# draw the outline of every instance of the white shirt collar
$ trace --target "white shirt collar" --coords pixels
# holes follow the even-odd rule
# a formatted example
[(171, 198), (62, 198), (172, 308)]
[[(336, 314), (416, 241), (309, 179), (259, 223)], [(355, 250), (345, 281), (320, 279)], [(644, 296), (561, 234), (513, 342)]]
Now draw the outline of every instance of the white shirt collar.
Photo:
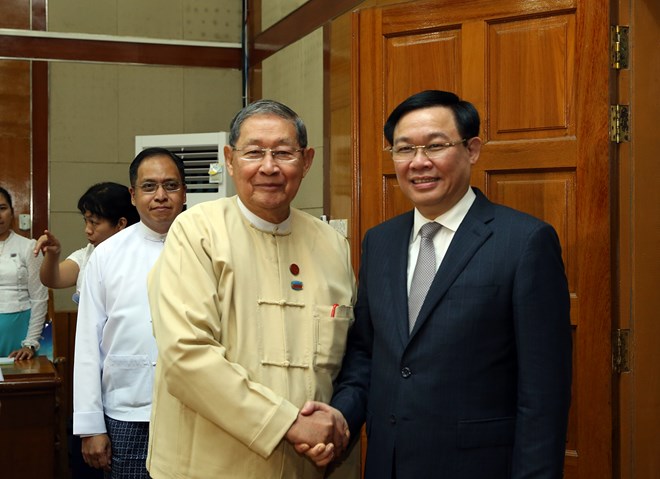
[[(432, 220), (455, 233), (476, 198), (474, 191), (469, 187), (464, 196), (449, 210), (443, 214)], [(414, 222), (411, 241), (415, 241), (422, 226), (430, 221), (422, 215), (416, 207), (414, 210)]]
[(284, 235), (291, 233), (291, 213), (283, 222), (276, 224), (267, 221), (259, 217), (250, 211), (242, 202), (238, 196), (236, 196), (237, 203), (241, 212), (244, 216), (256, 229), (273, 234)]
[(168, 233), (159, 233), (151, 229), (145, 224), (141, 220), (138, 224), (144, 238), (150, 241), (160, 242), (164, 242)]
[(12, 236), (16, 234), (12, 229), (9, 229), (9, 232), (7, 238), (4, 239), (6, 240), (0, 240), (0, 242), (8, 243), (9, 239), (13, 237)]

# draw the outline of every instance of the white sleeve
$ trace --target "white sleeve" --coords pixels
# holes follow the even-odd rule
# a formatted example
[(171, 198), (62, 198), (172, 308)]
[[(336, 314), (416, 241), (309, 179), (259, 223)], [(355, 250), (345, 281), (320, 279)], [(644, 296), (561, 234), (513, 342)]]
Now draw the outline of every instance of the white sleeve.
[(74, 262), (82, 269), (82, 265), (86, 251), (86, 247), (83, 247), (71, 253), (66, 259), (70, 260)]
[(39, 349), (39, 339), (41, 335), (46, 317), (47, 310), (48, 290), (40, 281), (39, 274), (40, 269), (43, 258), (41, 254), (35, 257), (32, 252), (36, 244), (36, 240), (31, 240), (28, 244), (27, 248), (21, 253), (26, 264), (28, 272), (28, 290), (30, 301), (31, 312), (26, 339), (21, 342), (21, 346), (32, 346), (36, 349)]
[(104, 417), (102, 390), (102, 362), (100, 346), (102, 338), (103, 327), (107, 320), (105, 305), (105, 292), (97, 255), (92, 254), (85, 271), (85, 278), (82, 285), (80, 302), (78, 311), (75, 344), (74, 379), (74, 398), (73, 433), (77, 435), (89, 435), (102, 434), (106, 432)]

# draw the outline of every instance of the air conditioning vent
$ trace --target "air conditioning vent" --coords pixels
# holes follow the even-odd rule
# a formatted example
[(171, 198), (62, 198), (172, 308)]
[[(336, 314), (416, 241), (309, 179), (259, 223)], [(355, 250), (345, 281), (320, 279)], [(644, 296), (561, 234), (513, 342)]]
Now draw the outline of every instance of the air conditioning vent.
[[(185, 177), (187, 186), (190, 193), (200, 192), (209, 193), (218, 191), (217, 173), (213, 176), (210, 175), (210, 171), (218, 168), (221, 163), (219, 157), (219, 152), (215, 149), (199, 146), (192, 146), (188, 147), (168, 147), (168, 149), (178, 155), (184, 161), (185, 167)], [(224, 158), (221, 165), (224, 169)]]
[(153, 135), (136, 137), (136, 154), (147, 147), (162, 147), (178, 155), (183, 160), (185, 167), (185, 178), (187, 186), (187, 205), (191, 206), (199, 202), (226, 196), (230, 196), (234, 194), (233, 184), (225, 170), (223, 149), (227, 140), (227, 135), (224, 131), (215, 133), (205, 133), (170, 135)]

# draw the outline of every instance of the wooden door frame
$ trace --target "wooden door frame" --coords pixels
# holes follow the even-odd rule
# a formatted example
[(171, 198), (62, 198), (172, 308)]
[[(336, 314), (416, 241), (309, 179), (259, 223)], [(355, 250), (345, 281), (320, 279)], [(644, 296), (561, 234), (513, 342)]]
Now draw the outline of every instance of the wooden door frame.
[(660, 149), (660, 140), (655, 127), (660, 110), (660, 58), (657, 54), (657, 46), (660, 42), (657, 20), (660, 16), (660, 3), (653, 0), (618, 0), (611, 23), (630, 27), (630, 63), (628, 68), (612, 71), (611, 104), (630, 105), (631, 141), (613, 146), (613, 172), (617, 177), (618, 184), (612, 213), (616, 248), (613, 260), (616, 286), (612, 291), (615, 302), (615, 328), (629, 331), (629, 370), (614, 376), (613, 406), (617, 428), (614, 437), (614, 476), (623, 479), (650, 479), (660, 476), (660, 435), (656, 432), (660, 426), (660, 385), (657, 379), (657, 366), (660, 362), (660, 324), (657, 320), (660, 302), (656, 287), (660, 279), (660, 253), (657, 247), (660, 235), (657, 206), (660, 202), (660, 176), (657, 166), (657, 153)]
[[(611, 262), (606, 259), (612, 257), (611, 242), (607, 240), (591, 243), (584, 230), (581, 239), (583, 246), (577, 252), (579, 268), (576, 283), (576, 295), (581, 295), (580, 326), (583, 332), (579, 337), (575, 350), (577, 363), (591, 361), (597, 365), (596, 373), (579, 377), (580, 385), (574, 397), (575, 404), (580, 404), (580, 420), (583, 426), (577, 428), (579, 453), (590, 460), (580, 465), (580, 477), (612, 478), (612, 386), (611, 353), (612, 303)], [(610, 161), (602, 158), (610, 149), (608, 137), (609, 68), (609, 29), (604, 29), (603, 25), (609, 25), (610, 6), (607, 0), (576, 0), (573, 8), (579, 18), (576, 82), (577, 91), (576, 114), (581, 115), (579, 127), (582, 139), (578, 144), (577, 187), (590, 192), (590, 199), (577, 207), (578, 223), (585, 224), (592, 218), (602, 218), (588, 233), (589, 237), (612, 239), (610, 194), (614, 186), (610, 174)], [(360, 164), (361, 139), (358, 133), (362, 124), (360, 112), (358, 67), (361, 62), (354, 45), (350, 54), (352, 62), (351, 115), (352, 127), (353, 193), (351, 223), (351, 244), (355, 267), (359, 263), (360, 239), (374, 220), (363, 216), (362, 205), (373, 204), (374, 198), (366, 198), (361, 186), (363, 179)], [(602, 400), (595, 404), (588, 404), (586, 393), (595, 391)], [(355, 30), (360, 26), (359, 15), (353, 15), (352, 25)], [(379, 91), (370, 91), (367, 95), (378, 95)], [(600, 112), (593, 115), (586, 115), (588, 111)], [(587, 11), (592, 15), (581, 18)], [(599, 301), (606, 296), (610, 301)], [(604, 179), (606, 186), (599, 182)]]

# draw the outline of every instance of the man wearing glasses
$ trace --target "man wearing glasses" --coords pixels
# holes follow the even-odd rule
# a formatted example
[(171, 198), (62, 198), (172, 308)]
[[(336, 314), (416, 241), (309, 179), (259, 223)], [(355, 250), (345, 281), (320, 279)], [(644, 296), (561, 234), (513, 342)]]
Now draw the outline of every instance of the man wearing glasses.
[(82, 451), (85, 461), (91, 466), (109, 471), (109, 477), (132, 479), (150, 477), (145, 467), (154, 372), (157, 356), (156, 344), (153, 335), (147, 292), (147, 275), (160, 253), (170, 226), (182, 209), (186, 199), (186, 190), (183, 161), (163, 148), (149, 148), (139, 153), (129, 167), (132, 201), (140, 215), (140, 222), (126, 228), (100, 244), (90, 257), (82, 286), (76, 331), (74, 377), (74, 434), (82, 436)]
[[(242, 109), (232, 121), (228, 145), (224, 150), (226, 165), (236, 186), (237, 196), (199, 204), (176, 218), (164, 249), (149, 278), (149, 295), (159, 356), (157, 365), (147, 467), (153, 478), (246, 478), (321, 479), (325, 471), (294, 450), (294, 444), (320, 445), (324, 450), (346, 446), (348, 429), (342, 417), (325, 409), (304, 416), (300, 411), (308, 400), (329, 402), (345, 349), (346, 336), (353, 319), (354, 279), (347, 240), (321, 221), (290, 206), (303, 179), (311, 166), (315, 150), (308, 146), (305, 126), (296, 113), (281, 103), (264, 99)], [(356, 477), (342, 470), (338, 478)]]
[(400, 189), (413, 202), (415, 209), (369, 230), (363, 240), (355, 324), (350, 333), (346, 355), (331, 404), (342, 412), (355, 435), (366, 420), (367, 442), (366, 477), (372, 479), (444, 478), (461, 479), (562, 478), (571, 380), (571, 336), (568, 289), (557, 235), (550, 225), (523, 213), (490, 202), (478, 189), (470, 187), (471, 166), (477, 162), (481, 148), (478, 113), (473, 105), (448, 92), (432, 90), (412, 95), (393, 110), (384, 127)]

